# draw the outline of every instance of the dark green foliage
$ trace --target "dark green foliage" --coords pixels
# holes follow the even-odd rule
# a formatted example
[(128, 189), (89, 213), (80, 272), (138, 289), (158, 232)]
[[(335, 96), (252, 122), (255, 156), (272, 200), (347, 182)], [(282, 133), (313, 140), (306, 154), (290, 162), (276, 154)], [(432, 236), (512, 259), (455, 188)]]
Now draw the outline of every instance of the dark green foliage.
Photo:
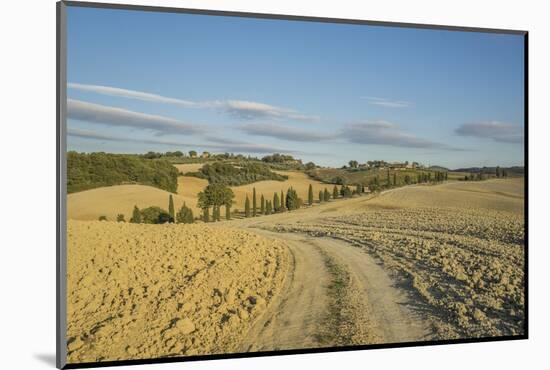
[(165, 223), (170, 221), (170, 216), (167, 211), (164, 210), (159, 207), (153, 207), (149, 207), (141, 210), (141, 217), (142, 223), (151, 224), (160, 224)]
[(225, 207), (225, 212), (226, 210), (225, 216), (226, 220), (230, 220), (231, 218), (231, 206), (230, 204), (226, 204)]
[(250, 203), (248, 196), (246, 196), (245, 205), (245, 217), (249, 218), (250, 216), (251, 218)]
[(137, 224), (141, 223), (141, 213), (139, 209), (136, 204), (133, 210), (133, 212), (132, 216), (130, 220), (130, 223), (137, 223)]
[(275, 191), (273, 198), (273, 207), (275, 212), (280, 212), (280, 208), (281, 208), (279, 197), (277, 193)]
[(100, 216), (99, 216), (98, 220), (101, 221), (107, 221), (107, 217), (103, 215), (102, 215)]
[(129, 155), (102, 153), (92, 153), (88, 154), (71, 151), (67, 153), (67, 192), (70, 193), (106, 186), (132, 183), (152, 186), (174, 193), (177, 191), (177, 184), (178, 170), (166, 160), (162, 159), (157, 159), (151, 160), (135, 155)]
[(203, 214), (202, 218), (205, 223), (208, 222), (210, 222), (210, 214), (209, 209), (210, 208), (207, 207), (203, 208)]
[(412, 181), (410, 176), (409, 175), (405, 175), (404, 180), (405, 184), (409, 185), (409, 183), (410, 185)]
[(256, 190), (254, 186), (253, 190), (252, 207), (252, 216), (255, 217), (256, 217), (257, 213), (257, 207)]
[(284, 194), (282, 190), (281, 189), (280, 198), (280, 209), (277, 210), (280, 212), (285, 212), (286, 210), (284, 199)]
[(286, 209), (290, 211), (298, 209), (301, 205), (301, 201), (298, 197), (297, 193), (292, 187), (287, 190), (286, 198), (285, 201)]
[(222, 184), (209, 184), (203, 191), (198, 194), (198, 200), (197, 207), (198, 207), (204, 210), (206, 208), (213, 207), (213, 221), (220, 221), (220, 207), (228, 205), (231, 206), (233, 203), (234, 194), (232, 190), (228, 187)]
[(288, 176), (280, 175), (271, 171), (269, 167), (260, 163), (248, 162), (244, 162), (238, 167), (222, 162), (206, 163), (198, 172), (186, 174), (197, 177), (207, 179), (210, 184), (223, 184), (229, 186), (236, 186), (253, 183), (258, 181), (271, 180), (283, 181), (289, 178)]
[(295, 160), (291, 155), (287, 155), (276, 153), (275, 154), (264, 156), (262, 159), (263, 162), (270, 163), (282, 163), (286, 162), (295, 161)]
[(349, 162), (349, 166), (352, 168), (357, 168), (359, 164), (358, 163), (356, 160), (350, 160)]
[(315, 163), (311, 162), (309, 162), (305, 164), (305, 169), (307, 170), (311, 170), (316, 168), (316, 167)]
[(313, 197), (314, 199), (313, 193), (313, 189), (311, 184), (309, 184), (308, 193), (308, 204), (311, 206), (313, 203)]
[(320, 190), (319, 193), (319, 203), (322, 203), (324, 200), (324, 195), (323, 191)]
[(272, 214), (273, 210), (272, 206), (272, 202), (271, 201), (267, 201), (266, 204), (266, 215), (268, 215)]
[(347, 186), (342, 186), (340, 190), (340, 193), (342, 197), (346, 198), (350, 198), (352, 196), (352, 192), (350, 188)]
[(330, 193), (327, 189), (326, 187), (324, 190), (324, 201), (327, 202), (330, 200)]
[(265, 214), (265, 207), (266, 207), (264, 195), (262, 193), (260, 201), (260, 212), (261, 214)]
[(193, 150), (192, 150), (188, 152), (189, 156), (192, 158), (197, 156), (197, 152)]
[(397, 175), (394, 171), (393, 178), (393, 185), (395, 186), (399, 185), (397, 183)]
[(194, 218), (192, 210), (184, 203), (176, 215), (176, 219), (178, 223), (183, 223), (187, 224), (192, 223), (194, 222)]
[(170, 216), (170, 221), (171, 223), (175, 222), (175, 211), (173, 199), (173, 197), (170, 193), (169, 198), (169, 203), (168, 212)]
[(332, 194), (333, 199), (337, 199), (339, 195), (338, 189), (336, 185), (333, 188), (333, 196)]
[(346, 179), (343, 178), (339, 176), (335, 177), (334, 177), (331, 182), (336, 184), (339, 185), (345, 185), (347, 183)]
[(356, 187), (355, 191), (357, 194), (361, 194), (363, 191), (363, 186), (361, 184), (357, 184)]
[(126, 222), (125, 219), (125, 218), (124, 214), (118, 214), (117, 217), (117, 222)]

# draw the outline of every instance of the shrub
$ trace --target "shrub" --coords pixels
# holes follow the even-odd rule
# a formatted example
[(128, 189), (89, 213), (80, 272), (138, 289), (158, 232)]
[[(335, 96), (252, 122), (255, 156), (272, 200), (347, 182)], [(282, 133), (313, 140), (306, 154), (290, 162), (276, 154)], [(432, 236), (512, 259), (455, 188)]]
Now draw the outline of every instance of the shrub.
[(126, 222), (125, 219), (125, 218), (124, 214), (118, 214), (117, 217), (117, 222)]
[(130, 223), (137, 223), (137, 224), (141, 223), (141, 213), (138, 207), (136, 206), (135, 205), (133, 212), (131, 219), (130, 218)]
[(160, 224), (165, 223), (170, 221), (170, 216), (168, 212), (158, 207), (152, 206), (154, 207), (149, 207), (141, 210), (141, 217), (142, 223), (151, 224)]
[(107, 221), (107, 217), (104, 215), (100, 215), (102, 216), (99, 216), (98, 220), (101, 221)]
[(192, 210), (184, 203), (176, 215), (176, 219), (178, 223), (186, 223), (184, 224), (194, 223), (194, 218)]

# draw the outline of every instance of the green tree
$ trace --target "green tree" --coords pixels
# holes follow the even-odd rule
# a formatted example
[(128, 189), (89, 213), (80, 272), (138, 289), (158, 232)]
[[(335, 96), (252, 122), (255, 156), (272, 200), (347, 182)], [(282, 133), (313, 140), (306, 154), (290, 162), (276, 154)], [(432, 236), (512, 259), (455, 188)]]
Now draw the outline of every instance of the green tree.
[(330, 194), (328, 190), (327, 189), (326, 187), (324, 190), (324, 201), (327, 202), (330, 200)]
[(101, 221), (107, 221), (107, 217), (104, 215), (100, 215), (102, 216), (99, 216), (98, 220)]
[(286, 209), (290, 211), (298, 209), (301, 205), (301, 201), (298, 196), (296, 191), (295, 191), (292, 187), (287, 190), (286, 201), (285, 199)]
[(230, 220), (231, 218), (231, 206), (230, 204), (226, 204), (225, 207), (225, 218), (226, 220)]
[(497, 166), (495, 172), (497, 173), (495, 173), (497, 178), (500, 178), (501, 176), (501, 170), (499, 166)]
[(338, 191), (338, 189), (336, 185), (335, 185), (333, 189), (333, 199), (337, 199), (339, 194)]
[(257, 213), (257, 205), (256, 190), (254, 186), (253, 190), (252, 207), (252, 216), (255, 217), (256, 217)]
[(171, 193), (169, 196), (169, 203), (168, 212), (170, 216), (170, 221), (171, 223), (175, 222), (175, 211), (173, 197)]
[(315, 169), (316, 165), (312, 162), (309, 162), (305, 164), (305, 168), (306, 170), (310, 170)]
[(308, 204), (311, 206), (313, 203), (313, 197), (314, 199), (313, 193), (313, 189), (311, 184), (309, 184), (308, 193)]
[(283, 190), (281, 190), (280, 197), (280, 209), (277, 211), (281, 212), (284, 212), (286, 209), (284, 199)]
[(125, 218), (124, 214), (118, 214), (117, 217), (117, 222), (126, 222), (125, 219)]
[(260, 212), (261, 214), (265, 214), (265, 205), (266, 207), (264, 195), (262, 193), (260, 200)]
[(132, 216), (130, 220), (130, 223), (137, 223), (137, 224), (141, 223), (141, 213), (136, 204), (134, 207)]
[(361, 184), (357, 184), (356, 187), (356, 193), (360, 195), (362, 192), (362, 186)]
[(358, 161), (354, 160), (351, 160), (348, 162), (350, 167), (353, 168), (357, 168), (358, 166)]
[(210, 216), (209, 207), (204, 207), (203, 210), (203, 217), (202, 215), (203, 220), (205, 223), (210, 222)]
[(390, 175), (390, 171), (388, 168), (387, 172), (387, 176), (386, 183), (387, 187), (390, 187), (391, 186)]
[(222, 184), (218, 183), (210, 184), (202, 191), (198, 195), (198, 202), (197, 206), (204, 210), (211, 207), (213, 208), (213, 217), (214, 221), (220, 221), (220, 207), (224, 206), (229, 204), (231, 206), (233, 202), (234, 194), (232, 190), (228, 187)]
[(247, 218), (251, 217), (250, 206), (250, 202), (247, 194), (245, 202), (245, 217)]
[(324, 200), (324, 194), (322, 190), (319, 190), (319, 203), (322, 203)]
[(275, 192), (273, 198), (273, 211), (278, 212), (280, 212), (280, 207), (281, 207), (279, 198), (277, 192)]
[(397, 175), (394, 171), (393, 176), (393, 185), (396, 186), (397, 186)]
[(150, 224), (161, 224), (166, 223), (170, 221), (170, 216), (167, 211), (162, 209), (159, 207), (152, 206), (154, 207), (149, 207), (141, 210), (141, 219), (143, 223)]
[(176, 215), (176, 221), (179, 223), (186, 223), (184, 224), (194, 223), (194, 218), (192, 210), (188, 207), (186, 206), (185, 201), (184, 203)]

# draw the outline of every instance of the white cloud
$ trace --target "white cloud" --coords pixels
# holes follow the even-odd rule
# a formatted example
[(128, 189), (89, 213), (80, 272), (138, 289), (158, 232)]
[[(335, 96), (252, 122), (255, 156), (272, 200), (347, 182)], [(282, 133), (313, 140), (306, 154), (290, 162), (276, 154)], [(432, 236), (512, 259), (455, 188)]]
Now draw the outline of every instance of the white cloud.
[(111, 126), (119, 126), (144, 129), (150, 130), (160, 134), (189, 134), (198, 133), (202, 131), (197, 125), (193, 125), (174, 119), (162, 116), (137, 112), (119, 108), (91, 103), (72, 99), (67, 99), (67, 106), (68, 118)]
[(367, 100), (369, 104), (385, 107), (392, 108), (404, 108), (412, 106), (412, 103), (411, 103), (407, 101), (391, 100), (383, 98), (375, 97), (365, 96), (360, 98)]
[(424, 139), (403, 131), (395, 124), (385, 121), (366, 121), (347, 125), (339, 135), (345, 138), (352, 143), (365, 144), (384, 145), (400, 147), (415, 148), (434, 149), (455, 150), (460, 151), (461, 149), (444, 144)]
[(267, 118), (274, 119), (285, 119), (303, 121), (317, 121), (320, 117), (302, 114), (291, 109), (279, 107), (263, 103), (243, 100), (232, 100), (192, 101), (168, 97), (156, 94), (138, 91), (106, 86), (75, 83), (67, 83), (68, 88), (77, 90), (105, 95), (158, 103), (176, 105), (188, 108), (203, 109), (213, 109), (221, 111), (234, 117), (245, 119)]
[(299, 129), (292, 127), (269, 123), (254, 123), (252, 124), (247, 124), (240, 127), (241, 130), (250, 135), (271, 137), (283, 140), (303, 142), (312, 142), (329, 139), (331, 136), (324, 134), (320, 134), (312, 131)]
[(260, 144), (233, 141), (224, 139), (212, 137), (208, 138), (208, 140), (219, 143), (208, 143), (204, 144), (194, 143), (187, 143), (177, 140), (147, 139), (128, 137), (124, 137), (107, 135), (93, 131), (74, 128), (68, 128), (68, 136), (85, 139), (103, 141), (126, 142), (155, 145), (159, 145), (168, 146), (173, 148), (206, 149), (218, 152), (253, 153), (263, 154), (270, 153), (300, 153), (297, 151), (289, 150), (281, 148)]
[(463, 124), (455, 130), (456, 135), (490, 139), (491, 139), (497, 142), (510, 143), (522, 143), (524, 139), (524, 130), (522, 126), (499, 122), (500, 121), (486, 121), (482, 122)]

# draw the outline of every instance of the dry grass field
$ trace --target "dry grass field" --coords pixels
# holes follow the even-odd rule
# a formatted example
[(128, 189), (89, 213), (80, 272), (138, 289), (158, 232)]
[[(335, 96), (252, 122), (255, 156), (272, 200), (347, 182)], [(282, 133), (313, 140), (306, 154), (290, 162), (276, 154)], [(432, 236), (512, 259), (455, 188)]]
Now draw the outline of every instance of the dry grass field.
[[(170, 193), (153, 187), (140, 185), (117, 185), (68, 194), (68, 218), (78, 220), (96, 220), (104, 214), (110, 220), (116, 220), (117, 214), (124, 214), (127, 221), (131, 216), (134, 205), (143, 208), (151, 206), (157, 206), (167, 210), (168, 204), (168, 198)], [(258, 207), (260, 207), (260, 198), (263, 193), (267, 200), (272, 200), (274, 192), (280, 193), (282, 189), (286, 193), (287, 189), (292, 186), (303, 200), (307, 201), (309, 184), (313, 185), (314, 198), (317, 202), (319, 191), (326, 188), (332, 193), (332, 186), (315, 181), (302, 172), (282, 171), (276, 171), (281, 174), (287, 175), (289, 179), (285, 181), (262, 181), (246, 185), (231, 187), (235, 195), (233, 209), (243, 211), (247, 194), (252, 202), (252, 188), (256, 187)], [(185, 202), (188, 207), (192, 208), (195, 216), (200, 216), (200, 211), (197, 207), (197, 194), (209, 184), (207, 180), (189, 176), (178, 176), (178, 194), (173, 194), (176, 210)], [(198, 170), (202, 164), (174, 165), (188, 171)]]
[[(109, 221), (116, 220), (117, 214), (124, 214), (127, 222), (131, 217), (135, 204), (141, 209), (153, 206), (157, 206), (168, 210), (168, 205), (170, 193), (166, 191), (153, 187), (141, 185), (118, 185), (116, 186), (103, 187), (85, 191), (69, 194), (67, 198), (67, 215), (68, 219), (81, 220), (97, 220), (100, 216), (105, 215)], [(196, 195), (192, 197), (187, 195), (173, 194), (174, 203), (177, 210), (184, 202), (193, 209), (194, 214), (198, 215), (199, 211), (196, 207)]]
[(246, 231), (199, 225), (150, 225), (92, 221), (68, 221), (68, 334), (68, 363), (222, 353), (233, 352), (253, 322), (270, 304), (271, 299), (279, 293), (291, 265), (287, 249), (283, 244)]
[(316, 238), (328, 237), (344, 241), (361, 249), (380, 262), (402, 289), (410, 291), (416, 298), (414, 310), (424, 315), (431, 323), (436, 339), (514, 335), (522, 334), (524, 322), (524, 253), (523, 178), (469, 183), (451, 183), (435, 186), (415, 186), (389, 191), (373, 199), (357, 202), (343, 214), (337, 209), (327, 207), (326, 215), (307, 220), (288, 222), (279, 219), (270, 227), (280, 232), (305, 233)]

